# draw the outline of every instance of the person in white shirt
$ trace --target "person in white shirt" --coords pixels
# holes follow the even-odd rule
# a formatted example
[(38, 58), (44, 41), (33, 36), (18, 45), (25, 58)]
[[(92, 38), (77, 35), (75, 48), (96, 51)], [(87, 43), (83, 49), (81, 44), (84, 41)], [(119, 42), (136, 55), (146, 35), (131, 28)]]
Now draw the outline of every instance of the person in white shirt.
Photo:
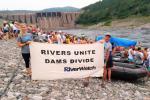
[(134, 58), (135, 64), (143, 64), (144, 54), (142, 52), (141, 48), (139, 46), (137, 50), (134, 54)]
[(46, 32), (43, 32), (41, 36), (42, 37), (42, 41), (45, 41), (46, 43), (47, 39), (47, 35)]
[(134, 47), (132, 45), (131, 47), (128, 51), (128, 60), (130, 63), (134, 63)]
[(62, 43), (64, 43), (66, 39), (65, 33), (61, 32), (63, 33), (60, 34), (61, 36)]
[(13, 34), (16, 36), (14, 37), (18, 37), (19, 31), (17, 24), (17, 22), (12, 22), (12, 24)]
[(61, 37), (60, 33), (56, 32), (55, 34), (56, 34), (58, 44), (62, 44), (62, 40), (63, 41)]
[(7, 40), (9, 39), (9, 26), (7, 22), (5, 22), (4, 24), (3, 22), (3, 27), (4, 39)]
[(12, 22), (12, 26), (11, 27), (13, 28), (13, 32), (16, 33), (17, 29), (18, 30), (16, 22)]

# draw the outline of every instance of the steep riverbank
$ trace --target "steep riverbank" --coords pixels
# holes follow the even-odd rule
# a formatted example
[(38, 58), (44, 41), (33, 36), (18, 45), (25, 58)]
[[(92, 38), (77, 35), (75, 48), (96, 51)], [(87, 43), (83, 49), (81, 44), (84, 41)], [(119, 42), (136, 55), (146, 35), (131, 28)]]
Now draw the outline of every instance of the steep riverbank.
[(105, 30), (120, 29), (138, 29), (136, 28), (140, 29), (143, 28), (150, 29), (150, 16), (146, 17), (131, 17), (124, 19), (119, 19), (110, 21), (102, 22), (98, 24), (94, 25), (90, 25), (84, 26), (86, 25), (82, 26), (84, 25), (78, 25), (76, 26), (80, 28), (91, 29), (98, 29)]
[(1, 68), (0, 75), (0, 95), (3, 97), (0, 97), (1, 100), (109, 100), (149, 100), (150, 98), (150, 80), (145, 82), (146, 83), (136, 83), (138, 82), (132, 83), (121, 81), (117, 81), (113, 80), (112, 83), (108, 83), (106, 84), (106, 88), (102, 88), (101, 85), (101, 79), (92, 78), (90, 79), (90, 83), (88, 87), (83, 87), (83, 79), (69, 79), (50, 81), (34, 81), (30, 80), (30, 78), (24, 74), (23, 70), (25, 69), (24, 64), (22, 58), (20, 54), (20, 48), (17, 47), (16, 42), (15, 40), (10, 40), (6, 41), (0, 40), (0, 51), (1, 49), (0, 56), (0, 70)]

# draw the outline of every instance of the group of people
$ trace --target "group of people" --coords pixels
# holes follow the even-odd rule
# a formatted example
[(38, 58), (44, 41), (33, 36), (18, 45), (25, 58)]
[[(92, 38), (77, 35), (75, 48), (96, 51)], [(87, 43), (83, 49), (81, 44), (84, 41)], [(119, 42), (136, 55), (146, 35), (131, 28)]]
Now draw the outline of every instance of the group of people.
[(147, 48), (135, 47), (134, 46), (130, 47), (130, 49), (128, 51), (128, 59), (130, 63), (133, 63), (141, 65), (146, 66), (149, 71), (150, 71), (150, 50)]
[[(69, 34), (65, 32), (59, 31), (50, 31), (46, 32), (37, 27), (30, 25), (24, 24), (20, 24), (17, 22), (12, 22), (8, 24), (6, 21), (0, 31), (0, 39), (2, 39), (6, 36), (7, 38), (12, 35), (13, 37), (17, 37), (17, 43), (19, 47), (21, 47), (22, 56), (25, 62), (26, 67), (26, 71), (29, 76), (33, 75), (32, 74), (31, 68), (30, 65), (30, 53), (29, 46), (32, 40), (33, 41), (42, 42), (46, 42), (52, 44), (90, 44), (95, 42), (97, 41), (95, 41), (88, 38), (82, 34), (83, 35), (79, 37), (75, 35)], [(108, 82), (111, 82), (111, 67), (113, 67), (113, 61), (112, 57), (115, 52), (117, 49), (121, 51), (122, 51), (125, 49), (121, 47), (116, 47), (112, 44), (110, 42), (111, 35), (110, 34), (106, 34), (104, 38), (102, 40), (98, 41), (97, 42), (105, 44), (104, 45), (104, 67), (103, 78), (103, 82), (102, 86), (108, 79)], [(148, 48), (143, 49), (143, 51), (139, 46), (138, 48), (132, 47), (130, 47), (126, 53), (126, 55), (130, 63), (144, 64), (149, 67), (148, 68), (149, 72), (150, 70), (150, 63), (147, 62), (150, 62), (150, 51), (148, 51)], [(10, 34), (11, 33), (13, 34)], [(88, 81), (88, 78), (87, 79)]]
[(30, 54), (29, 45), (31, 41), (40, 42), (42, 42), (52, 44), (89, 44), (94, 42), (93, 40), (89, 39), (85, 36), (83, 35), (80, 37), (79, 37), (75, 35), (69, 34), (65, 32), (59, 31), (55, 31), (45, 32), (42, 30), (33, 26), (29, 26), (25, 24), (21, 26), (20, 31), (21, 35), (20, 33), (17, 38), (17, 43), (19, 47), (21, 47), (22, 56), (25, 62), (27, 71), (28, 74), (31, 75), (31, 68), (29, 67), (30, 61)]
[(4, 20), (3, 25), (4, 26), (0, 27), (0, 40), (5, 39), (3, 40), (8, 40), (8, 39), (17, 37), (20, 32), (20, 28), (19, 23), (14, 21), (10, 21), (10, 22), (5, 21)]
[[(70, 34), (60, 31), (56, 31), (44, 32), (38, 28), (28, 27), (27, 25), (23, 25), (20, 30), (22, 34), (18, 35), (17, 42), (18, 46), (21, 47), (22, 56), (25, 62), (26, 67), (26, 71), (28, 75), (31, 75), (32, 72), (30, 66), (30, 53), (29, 46), (31, 42), (31, 41), (46, 42), (52, 44), (90, 44), (96, 42), (92, 40), (87, 38), (87, 37), (82, 34), (83, 35), (79, 37), (74, 35)], [(113, 67), (112, 58), (112, 46), (110, 42), (109, 41), (111, 37), (111, 35), (106, 35), (104, 39), (100, 41), (97, 42), (102, 43), (106, 44), (105, 45), (105, 57), (104, 74), (104, 81), (106, 81), (107, 79), (107, 73), (108, 75), (108, 81), (110, 82), (111, 80), (111, 67)]]
[(43, 32), (39, 31), (34, 38), (35, 41), (46, 42), (53, 44), (82, 44), (89, 43), (93, 43), (94, 41), (85, 37), (84, 36), (80, 37), (70, 34), (60, 31), (57, 32), (53, 31), (47, 32)]

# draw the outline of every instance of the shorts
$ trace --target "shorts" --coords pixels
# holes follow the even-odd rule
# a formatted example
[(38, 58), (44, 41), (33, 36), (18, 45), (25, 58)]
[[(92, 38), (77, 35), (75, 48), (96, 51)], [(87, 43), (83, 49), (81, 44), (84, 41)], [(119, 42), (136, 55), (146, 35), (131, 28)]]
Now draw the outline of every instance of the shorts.
[(128, 59), (128, 61), (134, 63), (135, 62), (134, 59)]
[(7, 30), (2, 31), (5, 33), (10, 32)]
[(20, 33), (20, 30), (13, 30), (13, 33), (18, 34)]
[(17, 31), (18, 30), (13, 30), (13, 34), (14, 32), (16, 35)]
[(113, 63), (112, 56), (109, 56), (109, 58), (106, 64), (106, 68), (112, 68), (113, 67)]
[(150, 73), (150, 65), (147, 69)]

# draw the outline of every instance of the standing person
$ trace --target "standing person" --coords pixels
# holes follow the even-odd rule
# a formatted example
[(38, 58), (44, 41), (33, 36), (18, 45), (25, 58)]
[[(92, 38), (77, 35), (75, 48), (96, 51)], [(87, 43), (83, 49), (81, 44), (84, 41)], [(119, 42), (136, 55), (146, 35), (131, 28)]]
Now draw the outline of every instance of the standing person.
[(104, 83), (107, 79), (107, 75), (108, 77), (108, 82), (111, 82), (111, 68), (113, 67), (112, 56), (112, 44), (110, 42), (111, 35), (108, 34), (104, 36), (106, 37), (102, 40), (100, 40), (100, 43), (104, 43), (104, 68), (103, 77), (103, 81), (102, 86), (106, 85)]
[(3, 27), (4, 39), (7, 40), (9, 39), (9, 26), (7, 22), (4, 22), (3, 25)]
[(38, 37), (36, 26), (35, 28), (33, 25), (32, 30), (33, 39), (36, 39), (37, 35)]
[(17, 22), (12, 22), (11, 28), (12, 26), (14, 36), (17, 37), (18, 37), (19, 31), (17, 24)]
[(53, 43), (54, 44), (58, 44), (57, 36), (55, 32), (53, 32), (52, 35), (51, 39)]
[(48, 43), (53, 44), (52, 35), (49, 35), (48, 38)]
[(1, 26), (0, 28), (0, 40), (4, 39), (3, 38), (3, 34)]
[(66, 37), (64, 32), (63, 32), (60, 34), (62, 39), (62, 43), (65, 43)]
[(77, 38), (75, 35), (73, 38), (73, 44), (77, 44), (78, 43)]
[(65, 44), (70, 44), (71, 43), (70, 38), (70, 36), (68, 34), (66, 37)]
[(57, 40), (58, 44), (62, 44), (63, 42), (62, 43), (62, 38), (60, 34), (62, 32), (55, 32), (55, 33)]
[(80, 44), (86, 44), (87, 42), (85, 38), (85, 36), (83, 37), (81, 37)]
[(43, 32), (41, 36), (42, 36), (42, 40), (45, 42), (47, 42), (47, 36), (46, 32)]
[(27, 29), (24, 25), (21, 29), (21, 37), (20, 35), (17, 39), (17, 43), (20, 48), (21, 46), (21, 50), (22, 56), (25, 62), (26, 69), (27, 75), (30, 75), (31, 77), (31, 69), (29, 64), (30, 62), (30, 54), (29, 45), (33, 39), (33, 37), (31, 33), (27, 33)]

